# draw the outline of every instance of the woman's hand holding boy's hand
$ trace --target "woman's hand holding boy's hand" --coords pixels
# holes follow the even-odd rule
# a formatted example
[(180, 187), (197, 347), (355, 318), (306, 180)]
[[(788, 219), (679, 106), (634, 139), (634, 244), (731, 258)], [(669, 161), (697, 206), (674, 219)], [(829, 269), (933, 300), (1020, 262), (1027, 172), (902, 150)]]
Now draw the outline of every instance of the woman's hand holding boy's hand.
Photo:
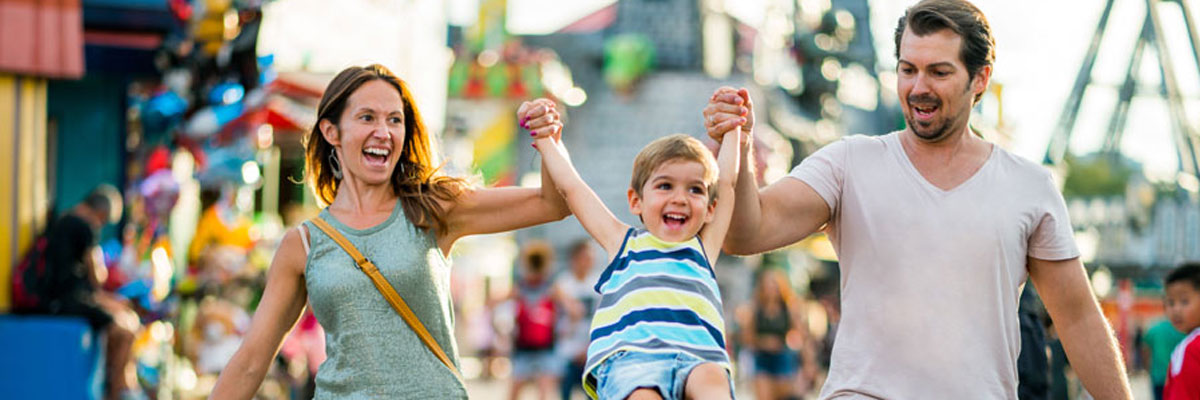
[(518, 109), (517, 116), (520, 126), (530, 132), (530, 136), (536, 139), (551, 138), (558, 142), (561, 138), (562, 124), (560, 115), (556, 108), (556, 104), (551, 100), (544, 98), (540, 98), (532, 101), (522, 103)]

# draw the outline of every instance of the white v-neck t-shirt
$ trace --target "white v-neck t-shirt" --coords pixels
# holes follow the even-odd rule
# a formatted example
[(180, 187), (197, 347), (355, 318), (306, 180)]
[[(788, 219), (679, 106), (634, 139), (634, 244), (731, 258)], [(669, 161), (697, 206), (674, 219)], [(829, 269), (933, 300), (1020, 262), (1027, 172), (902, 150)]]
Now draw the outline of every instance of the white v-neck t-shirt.
[(1063, 199), (1047, 169), (994, 146), (986, 162), (974, 175), (955, 188), (945, 191), (929, 183), (908, 159), (895, 132), (881, 137), (852, 136), (831, 144), (810, 155), (788, 175), (809, 185), (825, 200), (832, 212), (827, 232), (841, 262), (841, 316), (828, 377), (820, 398), (951, 399), (1017, 398), (1017, 360), (1020, 344), (1017, 310), (1020, 287), (1027, 279), (1026, 256), (1047, 260), (1063, 260), (1079, 257)]

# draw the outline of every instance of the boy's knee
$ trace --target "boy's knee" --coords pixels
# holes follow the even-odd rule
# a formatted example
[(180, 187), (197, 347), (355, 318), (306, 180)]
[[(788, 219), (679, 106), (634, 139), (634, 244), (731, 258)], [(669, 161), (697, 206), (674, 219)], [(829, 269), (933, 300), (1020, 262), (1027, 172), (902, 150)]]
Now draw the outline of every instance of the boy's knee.
[(704, 363), (694, 368), (687, 377), (685, 389), (686, 398), (693, 399), (703, 398), (724, 399), (730, 398), (729, 376), (726, 370), (718, 364), (712, 363)]
[(664, 399), (660, 395), (656, 389), (650, 388), (638, 388), (625, 399), (630, 400), (660, 400)]

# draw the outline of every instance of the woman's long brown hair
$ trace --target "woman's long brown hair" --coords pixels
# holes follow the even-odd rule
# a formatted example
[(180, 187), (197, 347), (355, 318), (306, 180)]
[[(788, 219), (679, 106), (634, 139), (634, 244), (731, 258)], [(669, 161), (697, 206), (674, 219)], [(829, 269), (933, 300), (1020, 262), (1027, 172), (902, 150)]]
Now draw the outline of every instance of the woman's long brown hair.
[(336, 125), (340, 122), (349, 97), (366, 82), (381, 80), (390, 84), (400, 93), (403, 103), (404, 121), (406, 133), (397, 166), (392, 172), (390, 181), (409, 221), (415, 226), (423, 230), (435, 229), (446, 230), (445, 211), (438, 200), (450, 201), (455, 199), (467, 189), (467, 183), (461, 179), (437, 174), (439, 168), (434, 166), (429, 137), (411, 93), (406, 84), (385, 67), (376, 63), (363, 67), (350, 67), (340, 72), (328, 85), (318, 106), (317, 120), (306, 139), (306, 176), (317, 198), (325, 204), (331, 204), (341, 183), (333, 174), (329, 164), (329, 155), (335, 149), (320, 132), (321, 120), (328, 120)]

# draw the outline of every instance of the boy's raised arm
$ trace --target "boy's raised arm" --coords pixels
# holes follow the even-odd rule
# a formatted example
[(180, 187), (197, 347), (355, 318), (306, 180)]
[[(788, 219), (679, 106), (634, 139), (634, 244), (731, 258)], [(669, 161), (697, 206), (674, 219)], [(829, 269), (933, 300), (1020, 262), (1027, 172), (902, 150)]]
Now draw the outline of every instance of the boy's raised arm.
[(740, 166), (741, 146), (742, 141), (746, 139), (739, 126), (725, 133), (718, 152), (717, 161), (719, 170), (716, 188), (716, 201), (712, 221), (705, 225), (701, 234), (705, 247), (706, 255), (711, 262), (715, 262), (719, 254), (731, 221), (735, 203), (735, 185), (738, 179)]
[(606, 251), (611, 260), (619, 250), (629, 226), (617, 219), (592, 190), (581, 178), (571, 163), (562, 144), (548, 137), (535, 139), (535, 145), (543, 158), (543, 167), (547, 169), (554, 183), (565, 199), (572, 212), (587, 231)]

